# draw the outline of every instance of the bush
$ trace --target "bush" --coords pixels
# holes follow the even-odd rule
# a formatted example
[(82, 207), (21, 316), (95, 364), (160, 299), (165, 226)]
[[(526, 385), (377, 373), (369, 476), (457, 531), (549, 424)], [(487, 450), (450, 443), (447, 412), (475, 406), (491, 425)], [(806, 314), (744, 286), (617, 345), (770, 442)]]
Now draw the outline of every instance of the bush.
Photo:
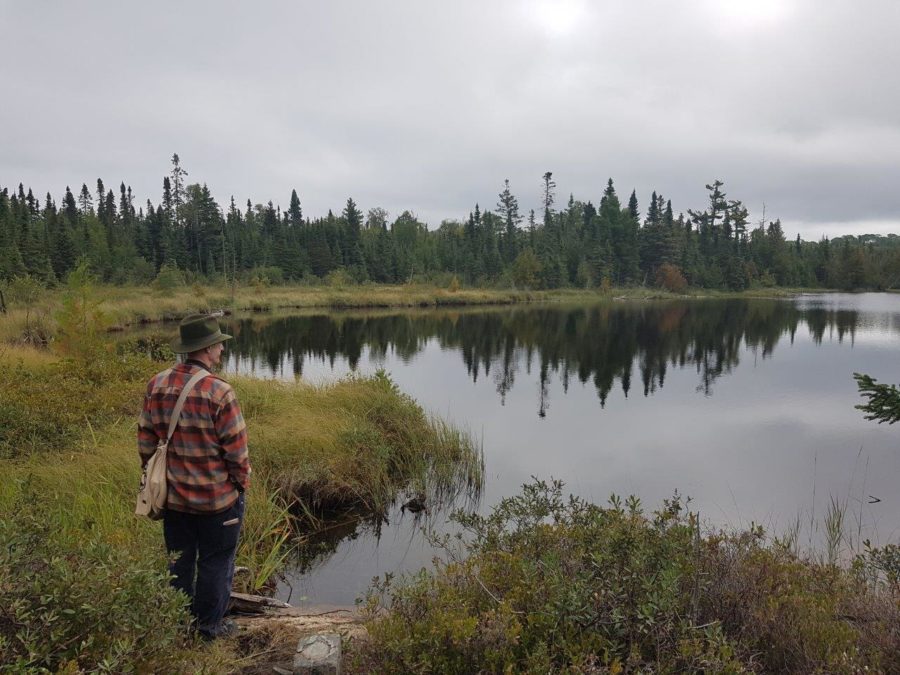
[(118, 355), (105, 351), (98, 351), (95, 358), (87, 363), (69, 359), (38, 367), (14, 366), (0, 369), (0, 458), (18, 457), (35, 452), (58, 451), (76, 446), (79, 440), (98, 426), (124, 416), (132, 416), (139, 408), (144, 385), (158, 366), (147, 359), (132, 355)]
[(538, 258), (530, 248), (525, 248), (516, 258), (512, 266), (512, 275), (513, 281), (517, 287), (528, 289), (534, 289), (540, 287), (540, 278), (542, 271), (542, 267)]
[(678, 266), (668, 263), (663, 263), (658, 269), (656, 275), (656, 282), (658, 286), (674, 293), (683, 293), (686, 289), (688, 284), (681, 270)]
[(337, 268), (326, 275), (324, 280), (327, 285), (334, 288), (341, 288), (348, 286), (355, 285), (356, 281), (346, 269), (342, 268)]
[(257, 288), (273, 285), (280, 285), (284, 283), (284, 272), (280, 267), (272, 266), (258, 266), (251, 269), (247, 274), (247, 278), (250, 284)]
[(187, 617), (182, 596), (169, 587), (161, 551), (154, 555), (149, 549), (140, 557), (92, 537), (90, 532), (82, 532), (76, 541), (67, 541), (44, 513), (33, 513), (19, 510), (14, 521), (0, 520), (0, 648), (4, 668), (17, 673), (106, 671), (110, 672), (178, 672), (189, 665), (178, 661), (185, 655), (180, 650), (187, 645)]
[(164, 263), (161, 267), (155, 279), (152, 283), (154, 289), (164, 295), (171, 295), (173, 291), (185, 285), (185, 275), (176, 267)]
[[(399, 584), (390, 576), (376, 582), (364, 602), (372, 640), (354, 654), (354, 666), (365, 672), (405, 673), (458, 672), (720, 673), (763, 672), (900, 672), (900, 605), (888, 586), (863, 583), (853, 571), (802, 560), (780, 545), (766, 546), (761, 528), (732, 535), (700, 535), (696, 516), (686, 513), (677, 495), (651, 516), (644, 516), (638, 500), (613, 498), (605, 509), (574, 497), (562, 498), (561, 483), (525, 485), (521, 495), (503, 500), (488, 517), (456, 513), (464, 532), (441, 540), (450, 562), (437, 561), (434, 573), (423, 572)], [(878, 554), (873, 563), (885, 566)]]
[[(391, 576), (375, 586), (366, 601), (372, 641), (357, 657), (358, 666), (377, 672), (628, 672), (649, 669), (655, 672), (742, 671), (733, 646), (714, 625), (699, 629), (693, 621), (692, 591), (698, 582), (691, 553), (695, 541), (693, 524), (681, 516), (681, 504), (676, 498), (650, 520), (643, 518), (638, 500), (616, 501), (606, 510), (572, 497), (563, 499), (560, 482), (549, 485), (540, 481), (525, 486), (522, 495), (503, 500), (488, 517), (458, 513), (454, 517), (466, 534), (458, 541), (443, 540), (448, 552), (459, 546), (469, 555), (464, 559), (452, 554), (450, 563), (438, 563), (436, 575), (421, 574), (406, 585), (396, 586)], [(377, 619), (386, 600), (391, 614)]]

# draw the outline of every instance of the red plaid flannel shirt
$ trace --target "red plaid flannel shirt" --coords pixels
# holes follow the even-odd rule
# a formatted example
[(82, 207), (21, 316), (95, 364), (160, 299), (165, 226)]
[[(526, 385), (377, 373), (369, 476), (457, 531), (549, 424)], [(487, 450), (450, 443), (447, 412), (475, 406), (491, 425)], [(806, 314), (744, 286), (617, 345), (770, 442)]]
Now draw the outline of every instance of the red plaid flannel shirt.
[[(211, 374), (196, 384), (186, 399), (178, 425), (169, 444), (167, 460), (168, 493), (167, 508), (182, 512), (204, 514), (220, 512), (230, 507), (238, 497), (239, 491), (248, 488), (251, 468), (248, 455), (246, 426), (233, 389), (227, 382)], [(156, 375), (148, 384), (142, 412), (138, 421), (138, 448), (143, 467), (153, 454), (159, 440), (166, 437), (171, 416), (181, 390), (203, 364), (190, 360)]]

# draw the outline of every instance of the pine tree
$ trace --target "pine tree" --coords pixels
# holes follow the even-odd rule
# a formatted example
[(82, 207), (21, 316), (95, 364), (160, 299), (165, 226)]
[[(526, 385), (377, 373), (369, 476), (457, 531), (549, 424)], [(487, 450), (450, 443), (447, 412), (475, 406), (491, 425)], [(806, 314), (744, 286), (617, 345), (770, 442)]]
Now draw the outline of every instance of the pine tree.
[(180, 159), (177, 153), (174, 153), (171, 160), (173, 167), (171, 171), (171, 203), (172, 219), (174, 223), (180, 226), (184, 224), (180, 211), (185, 199), (184, 193), (185, 189), (184, 180), (188, 175), (187, 171), (181, 168)]
[(79, 208), (82, 215), (86, 216), (93, 213), (93, 203), (91, 194), (86, 185), (87, 184), (83, 184), (81, 190), (80, 195), (78, 200), (79, 204)]
[(352, 198), (348, 198), (342, 216), (346, 225), (346, 231), (345, 246), (343, 254), (345, 264), (357, 281), (365, 281), (366, 273), (365, 263), (361, 246), (361, 231), (363, 215)]
[(496, 211), (502, 219), (505, 226), (501, 249), (504, 264), (511, 264), (518, 255), (518, 226), (522, 219), (519, 213), (517, 198), (511, 193), (509, 179), (504, 179), (504, 188), (499, 194), (499, 200), (496, 207)]
[(293, 189), (291, 194), (288, 215), (289, 213), (289, 222), (292, 228), (299, 228), (302, 224), (302, 210), (299, 198), (295, 189)]

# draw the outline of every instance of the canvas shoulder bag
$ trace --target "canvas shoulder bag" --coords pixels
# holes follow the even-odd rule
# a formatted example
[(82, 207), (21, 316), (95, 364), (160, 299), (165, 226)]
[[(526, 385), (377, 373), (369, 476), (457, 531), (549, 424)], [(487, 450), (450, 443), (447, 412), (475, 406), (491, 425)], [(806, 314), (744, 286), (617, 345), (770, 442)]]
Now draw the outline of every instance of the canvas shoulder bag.
[(180, 394), (172, 413), (166, 439), (159, 441), (155, 451), (144, 467), (142, 474), (135, 512), (138, 516), (146, 516), (153, 520), (158, 520), (162, 518), (165, 512), (168, 491), (167, 478), (167, 456), (168, 446), (178, 424), (185, 401), (189, 393), (198, 382), (210, 373), (202, 369), (189, 379)]

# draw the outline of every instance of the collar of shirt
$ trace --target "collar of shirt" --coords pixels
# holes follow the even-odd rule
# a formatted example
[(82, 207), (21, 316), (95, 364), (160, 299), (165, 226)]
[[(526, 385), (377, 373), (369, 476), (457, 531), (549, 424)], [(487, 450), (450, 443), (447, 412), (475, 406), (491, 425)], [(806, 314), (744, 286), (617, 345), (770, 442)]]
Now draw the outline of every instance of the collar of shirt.
[(189, 365), (201, 367), (205, 370), (209, 371), (210, 369), (202, 362), (196, 359), (186, 359), (184, 362), (185, 365)]

